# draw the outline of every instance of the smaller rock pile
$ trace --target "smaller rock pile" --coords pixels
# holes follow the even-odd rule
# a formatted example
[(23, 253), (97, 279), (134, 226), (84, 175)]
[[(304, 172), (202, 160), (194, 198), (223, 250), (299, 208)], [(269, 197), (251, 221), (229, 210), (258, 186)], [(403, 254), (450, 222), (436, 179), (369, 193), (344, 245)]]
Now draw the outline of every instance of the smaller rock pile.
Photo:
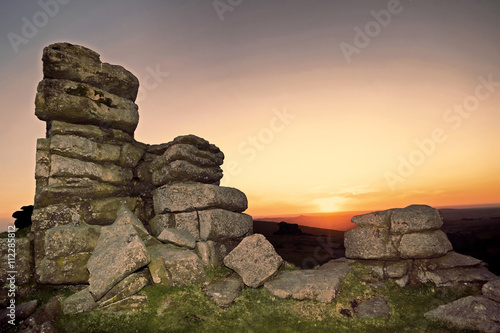
[(379, 276), (385, 279), (392, 279), (402, 287), (410, 283), (414, 284), (431, 282), (439, 286), (451, 285), (457, 283), (476, 283), (481, 284), (495, 278), (494, 274), (488, 271), (487, 265), (480, 260), (453, 252), (452, 246), (444, 232), (439, 229), (444, 224), (438, 211), (430, 206), (422, 205), (412, 205), (402, 209), (392, 209), (355, 216), (351, 221), (360, 227), (345, 233), (346, 257), (360, 261), (372, 268)]
[(359, 227), (346, 232), (345, 237), (346, 257), (360, 259), (381, 259), (390, 260), (440, 257), (453, 249), (444, 232), (439, 229), (443, 223), (439, 212), (434, 208), (424, 205), (412, 205), (402, 209), (394, 209), (355, 216), (351, 220)]
[(223, 175), (220, 166), (223, 163), (224, 155), (219, 148), (203, 139), (193, 135), (187, 135), (175, 138), (172, 142), (168, 143), (162, 156), (156, 158), (150, 167), (152, 172), (152, 183), (156, 186), (161, 186), (167, 184), (182, 182), (195, 182), (218, 185)]
[(152, 179), (153, 184), (159, 186), (153, 193), (154, 211), (156, 215), (149, 223), (153, 235), (163, 241), (175, 244), (184, 244), (190, 247), (195, 247), (205, 266), (210, 267), (221, 264), (224, 257), (246, 236), (252, 234), (253, 224), (251, 216), (242, 213), (248, 206), (247, 198), (242, 192), (234, 188), (219, 186), (219, 182), (222, 176), (222, 171), (220, 167), (225, 156), (216, 146), (201, 138), (191, 135), (178, 137), (168, 144), (162, 156), (157, 158), (151, 163)]

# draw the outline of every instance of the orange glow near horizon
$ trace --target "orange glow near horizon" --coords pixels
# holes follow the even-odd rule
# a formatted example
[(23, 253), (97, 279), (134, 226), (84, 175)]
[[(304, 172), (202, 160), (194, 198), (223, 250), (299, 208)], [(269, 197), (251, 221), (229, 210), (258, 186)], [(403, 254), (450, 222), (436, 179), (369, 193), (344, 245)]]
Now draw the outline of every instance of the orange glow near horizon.
[[(136, 75), (141, 83), (138, 101), (140, 120), (135, 135), (136, 140), (150, 144), (168, 142), (180, 135), (195, 134), (218, 146), (225, 154), (221, 185), (238, 188), (248, 196), (248, 214), (258, 216), (380, 210), (418, 203), (436, 207), (468, 205), (500, 204), (500, 134), (498, 127), (500, 116), (500, 46), (498, 42), (500, 6), (489, 2), (465, 2), (451, 6), (442, 2), (402, 2), (405, 9), (348, 62), (339, 47), (341, 42), (353, 43), (355, 26), (362, 26), (371, 19), (370, 10), (382, 10), (388, 3), (364, 2), (317, 2), (313, 5), (300, 0), (291, 0), (288, 10), (277, 2), (246, 2), (220, 21), (210, 2), (161, 2), (131, 3), (124, 7), (112, 2), (97, 7), (74, 1), (17, 54), (7, 42), (0, 49), (2, 122), (0, 161), (0, 223), (6, 223), (15, 210), (33, 203), (36, 138), (45, 137), (45, 123), (34, 117), (34, 102), (37, 84), (42, 79), (41, 54), (43, 47), (59, 40), (86, 46), (101, 54), (101, 61), (121, 65)], [(22, 16), (30, 17), (41, 8), (34, 2), (17, 7), (13, 2), (14, 14), (0, 11), (6, 31), (18, 31)], [(151, 72), (158, 68), (167, 75), (152, 79)]]

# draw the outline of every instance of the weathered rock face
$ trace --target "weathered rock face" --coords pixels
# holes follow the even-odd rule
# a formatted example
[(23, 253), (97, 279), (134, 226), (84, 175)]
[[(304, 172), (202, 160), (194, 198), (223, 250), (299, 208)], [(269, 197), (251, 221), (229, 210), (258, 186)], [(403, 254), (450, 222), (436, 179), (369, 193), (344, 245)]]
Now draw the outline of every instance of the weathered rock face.
[(111, 226), (103, 227), (96, 247), (87, 265), (89, 273), (89, 290), (97, 302), (100, 299), (118, 283), (128, 275), (147, 265), (151, 260), (146, 248), (134, 227), (130, 224), (118, 224), (117, 222)]
[[(38, 85), (35, 103), (35, 116), (47, 123), (46, 138), (38, 139), (35, 170), (36, 190), (32, 229), (34, 233), (36, 277), (37, 282), (45, 284), (76, 284), (89, 282), (89, 267), (91, 281), (90, 291), (98, 300), (103, 291), (96, 291), (96, 280), (109, 279), (104, 290), (125, 277), (101, 277), (101, 268), (96, 268), (98, 260), (89, 260), (104, 245), (96, 246), (101, 230), (109, 241), (115, 237), (116, 243), (108, 251), (127, 257), (117, 246), (127, 235), (136, 249), (161, 243), (152, 236), (161, 236), (162, 241), (184, 248), (207, 250), (195, 252), (203, 257), (203, 266), (210, 267), (220, 264), (224, 256), (236, 246), (242, 238), (253, 233), (251, 216), (241, 214), (247, 207), (246, 195), (236, 189), (218, 186), (222, 175), (221, 165), (225, 156), (215, 145), (194, 135), (179, 136), (170, 142), (157, 145), (142, 144), (133, 138), (139, 119), (138, 106), (134, 103), (139, 85), (138, 79), (122, 67), (101, 62), (99, 54), (87, 48), (67, 43), (56, 43), (46, 47), (43, 52), (43, 79)], [(176, 254), (174, 262), (192, 262), (194, 258), (186, 253), (182, 260)], [(158, 260), (164, 262), (164, 252)]]
[(442, 257), (425, 259), (391, 260), (358, 260), (369, 267), (383, 279), (391, 279), (401, 286), (405, 286), (409, 284), (432, 283), (438, 286), (451, 286), (457, 284), (472, 284), (481, 285), (498, 277), (487, 269), (487, 265), (483, 261), (451, 251)]
[(37, 233), (38, 237), (35, 238), (35, 259), (36, 267), (35, 276), (38, 282), (44, 284), (78, 284), (87, 282), (89, 275), (86, 265), (96, 246), (100, 233), (100, 228), (89, 226), (75, 226), (65, 225), (59, 226), (43, 231)]
[(437, 209), (424, 205), (412, 205), (402, 209), (393, 209), (356, 216), (352, 218), (352, 222), (358, 225), (358, 228), (346, 232), (345, 237), (346, 257), (360, 259), (382, 259), (387, 260), (428, 258), (439, 257), (452, 250), (451, 244), (444, 233), (439, 229), (442, 225), (442, 219)]
[(120, 66), (101, 63), (99, 54), (85, 47), (66, 43), (58, 43), (50, 45), (44, 49), (42, 58), (43, 62), (43, 70), (44, 78), (63, 79), (67, 79), (76, 82), (87, 83), (97, 88), (104, 90), (133, 102), (137, 96), (139, 84), (138, 79), (132, 74)]
[(192, 251), (178, 248), (174, 246), (161, 244), (149, 247), (148, 250), (152, 259), (148, 267), (152, 275), (153, 283), (158, 284), (175, 286), (182, 285), (186, 285), (194, 283), (203, 283), (206, 279), (206, 275), (200, 258)]
[(222, 152), (214, 145), (205, 140), (192, 135), (177, 137), (167, 148), (161, 157), (157, 158), (151, 165), (152, 173), (152, 180), (153, 184), (158, 186), (178, 182), (188, 182), (190, 181), (211, 184), (218, 183), (222, 176), (222, 171), (220, 166), (223, 162), (224, 156)]
[(425, 316), (440, 320), (459, 328), (465, 328), (477, 330), (488, 333), (495, 333), (500, 332), (500, 303), (498, 303), (485, 297), (479, 296), (469, 296), (451, 303), (437, 307), (437, 308), (426, 313)]
[(276, 273), (279, 268), (283, 263), (283, 259), (278, 255), (273, 247), (262, 234), (254, 234), (243, 239), (239, 245), (224, 258), (224, 264), (238, 273), (241, 277), (246, 285), (255, 288), (260, 286), (270, 277)]
[(241, 212), (247, 209), (247, 200), (245, 195), (240, 191), (234, 188), (224, 187), (213, 185), (198, 183), (181, 183), (172, 185), (166, 185), (157, 189), (154, 194), (155, 211), (157, 214), (182, 212), (207, 209), (212, 208), (219, 208), (235, 212)]
[[(148, 147), (134, 140), (133, 134), (138, 122), (138, 107), (134, 102), (139, 86), (138, 79), (122, 67), (101, 62), (97, 53), (84, 47), (65, 43), (56, 43), (45, 48), (43, 54), (43, 64), (44, 78), (38, 86), (35, 104), (35, 116), (47, 122), (47, 137), (38, 140), (35, 173), (36, 183), (35, 208), (32, 217), (36, 243), (48, 244), (46, 232), (57, 226), (108, 225), (115, 220), (118, 207), (124, 203), (139, 216), (148, 218), (145, 199), (141, 197), (140, 186), (134, 183), (134, 171)], [(93, 250), (72, 254), (62, 254), (57, 263), (51, 262), (49, 248), (34, 246), (39, 283), (84, 283), (86, 273), (81, 271)], [(66, 274), (59, 274), (65, 269)]]
[(483, 295), (496, 302), (500, 303), (500, 279), (495, 279), (483, 285), (482, 290)]

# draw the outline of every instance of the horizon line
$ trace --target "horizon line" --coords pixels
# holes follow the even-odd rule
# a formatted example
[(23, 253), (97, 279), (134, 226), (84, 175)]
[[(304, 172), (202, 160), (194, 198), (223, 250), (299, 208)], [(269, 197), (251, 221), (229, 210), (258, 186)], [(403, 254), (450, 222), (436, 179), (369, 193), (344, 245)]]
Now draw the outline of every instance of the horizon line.
[[(377, 211), (379, 210), (347, 210), (343, 211), (321, 212), (297, 213), (290, 213), (267, 215), (252, 215), (252, 219), (261, 218), (270, 218), (291, 217), (295, 217), (313, 215), (322, 215), (340, 213), (365, 212), (369, 212)], [(492, 208), (500, 208), (500, 203), (491, 203), (487, 204), (476, 204), (454, 205), (437, 206), (433, 208), (440, 209), (469, 209)]]

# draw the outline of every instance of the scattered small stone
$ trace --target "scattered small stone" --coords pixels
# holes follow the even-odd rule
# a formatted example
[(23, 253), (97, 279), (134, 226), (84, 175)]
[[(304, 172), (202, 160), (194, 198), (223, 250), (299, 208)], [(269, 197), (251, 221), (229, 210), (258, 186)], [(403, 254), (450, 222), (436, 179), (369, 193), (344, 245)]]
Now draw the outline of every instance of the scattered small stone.
[(371, 299), (365, 301), (354, 307), (354, 312), (357, 317), (367, 318), (380, 317), (385, 317), (389, 318), (390, 314), (389, 313), (389, 307), (385, 299), (380, 296), (378, 296)]
[(229, 278), (227, 279), (208, 286), (205, 292), (205, 294), (215, 301), (216, 304), (221, 307), (227, 307), (232, 304), (239, 295), (242, 288), (242, 284), (240, 280), (236, 278)]

